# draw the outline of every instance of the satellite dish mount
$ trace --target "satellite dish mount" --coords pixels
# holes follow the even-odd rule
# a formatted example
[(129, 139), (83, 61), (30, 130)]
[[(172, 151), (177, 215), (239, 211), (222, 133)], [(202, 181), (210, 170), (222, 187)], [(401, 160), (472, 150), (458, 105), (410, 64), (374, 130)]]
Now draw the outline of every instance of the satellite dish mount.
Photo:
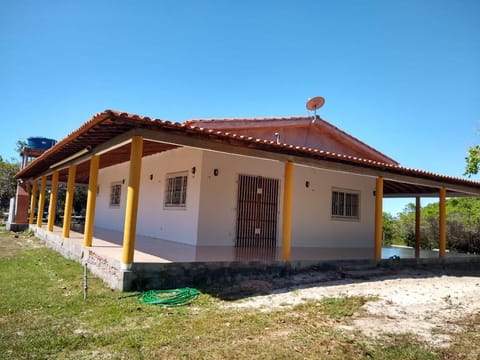
[(308, 99), (308, 100), (306, 104), (306, 108), (311, 111), (314, 111), (314, 115), (312, 120), (312, 124), (316, 119), (316, 110), (320, 108), (324, 105), (325, 101), (326, 100), (322, 97), (319, 96)]

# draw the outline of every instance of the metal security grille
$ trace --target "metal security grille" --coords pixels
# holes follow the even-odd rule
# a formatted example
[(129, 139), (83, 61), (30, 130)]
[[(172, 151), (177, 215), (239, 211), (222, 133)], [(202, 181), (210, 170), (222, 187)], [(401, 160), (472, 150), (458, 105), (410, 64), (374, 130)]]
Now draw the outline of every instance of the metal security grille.
[(187, 180), (188, 179), (187, 175), (180, 175), (178, 174), (174, 176), (167, 176), (167, 184), (165, 192), (165, 204), (164, 202), (165, 207), (186, 207), (186, 202)]
[(278, 196), (279, 180), (257, 176), (239, 175), (238, 188), (237, 215), (236, 238), (236, 247), (241, 248), (272, 248), (276, 247), (277, 224)]
[(332, 217), (354, 218), (358, 220), (359, 214), (359, 194), (353, 192), (335, 191), (335, 189), (332, 193)]
[(117, 183), (112, 183), (111, 187), (110, 198), (110, 206), (115, 207), (116, 207), (120, 206), (121, 192), (122, 184), (119, 182), (115, 182)]

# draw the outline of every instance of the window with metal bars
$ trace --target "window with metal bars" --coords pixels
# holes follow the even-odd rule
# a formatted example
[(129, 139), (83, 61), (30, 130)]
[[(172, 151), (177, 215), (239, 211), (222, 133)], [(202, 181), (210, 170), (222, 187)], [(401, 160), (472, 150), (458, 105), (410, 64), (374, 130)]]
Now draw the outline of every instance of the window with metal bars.
[(359, 219), (359, 207), (360, 197), (359, 192), (355, 192), (346, 190), (338, 190), (336, 189), (332, 191), (332, 218), (355, 219)]
[(186, 206), (187, 181), (188, 177), (187, 172), (183, 172), (185, 173), (168, 174), (166, 183), (165, 196), (164, 206), (167, 208), (185, 208)]
[(120, 205), (121, 197), (121, 193), (122, 183), (120, 182), (115, 182), (111, 184), (110, 199), (110, 207), (119, 207)]

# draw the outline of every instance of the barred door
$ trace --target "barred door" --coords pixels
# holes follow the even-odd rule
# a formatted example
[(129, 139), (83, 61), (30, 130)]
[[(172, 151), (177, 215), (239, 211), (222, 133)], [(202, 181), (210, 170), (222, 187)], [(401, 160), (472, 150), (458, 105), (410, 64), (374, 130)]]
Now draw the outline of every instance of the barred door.
[(267, 178), (259, 176), (239, 175), (238, 186), (237, 215), (236, 238), (236, 248), (262, 248), (264, 249), (276, 247), (277, 224), (278, 197), (279, 179)]

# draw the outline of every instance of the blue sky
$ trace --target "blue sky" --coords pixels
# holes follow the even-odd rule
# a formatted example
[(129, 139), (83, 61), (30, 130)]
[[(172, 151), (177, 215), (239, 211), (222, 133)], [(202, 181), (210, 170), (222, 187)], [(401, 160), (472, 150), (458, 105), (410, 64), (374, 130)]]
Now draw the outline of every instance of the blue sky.
[[(182, 121), (193, 118), (286, 116), (309, 114), (304, 103), (311, 96), (324, 96), (327, 102), (318, 115), (390, 156), (405, 166), (458, 177), (464, 172), (466, 150), (480, 140), (480, 0), (445, 0), (246, 1), (39, 1), (3, 0), (0, 4), (0, 108), (1, 128), (0, 155), (8, 160), (15, 155), (15, 141), (33, 136), (63, 138), (97, 113), (107, 109), (115, 109), (173, 121)], [(385, 210), (395, 213), (402, 210), (405, 200), (385, 203)]]

